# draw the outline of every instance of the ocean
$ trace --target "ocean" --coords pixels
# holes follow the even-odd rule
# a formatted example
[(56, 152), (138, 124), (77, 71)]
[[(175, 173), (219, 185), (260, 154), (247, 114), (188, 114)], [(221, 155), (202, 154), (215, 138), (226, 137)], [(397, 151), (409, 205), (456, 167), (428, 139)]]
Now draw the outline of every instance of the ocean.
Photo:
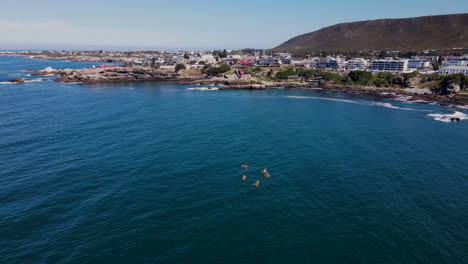
[[(452, 105), (418, 104), (363, 95), (350, 95), (303, 89), (236, 90), (222, 91), (212, 87), (156, 82), (100, 84), (64, 84), (53, 82), (53, 77), (31, 77), (25, 69), (89, 67), (96, 64), (0, 56), (0, 263), (333, 263), (468, 263), (468, 119), (457, 123), (441, 122), (437, 115), (456, 113), (464, 117), (468, 110)], [(22, 76), (30, 81), (23, 84), (9, 84), (4, 81)], [(265, 179), (260, 171), (266, 167), (272, 178)], [(242, 170), (241, 164), (249, 165), (247, 172)], [(245, 173), (247, 181), (240, 181)], [(260, 186), (252, 186), (259, 179)]]

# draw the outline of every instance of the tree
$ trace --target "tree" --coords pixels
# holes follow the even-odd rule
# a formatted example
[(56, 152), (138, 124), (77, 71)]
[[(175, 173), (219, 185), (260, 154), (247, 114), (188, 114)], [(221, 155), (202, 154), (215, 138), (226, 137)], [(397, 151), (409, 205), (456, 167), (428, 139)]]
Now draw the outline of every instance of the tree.
[(378, 73), (376, 78), (373, 82), (373, 84), (379, 87), (389, 87), (398, 82), (396, 80), (398, 79), (396, 75), (391, 73), (385, 72), (380, 72), (382, 73)]
[(274, 71), (271, 69), (270, 69), (267, 74), (267, 78), (268, 76), (269, 78), (273, 76)]
[(365, 71), (351, 71), (348, 75), (352, 82), (353, 82), (360, 85), (367, 85), (371, 83), (373, 78), (373, 77), (372, 73)]
[(384, 58), (388, 56), (388, 55), (387, 51), (382, 50), (381, 52), (380, 50), (378, 57), (380, 58)]
[(207, 72), (208, 75), (212, 76), (224, 73), (232, 69), (231, 68), (229, 65), (225, 64), (224, 64), (219, 67), (213, 67), (208, 69)]
[(190, 59), (190, 57), (188, 53), (186, 51), (184, 54), (184, 59)]
[(278, 72), (276, 75), (276, 78), (279, 79), (288, 79), (288, 77), (296, 74), (296, 72), (291, 68), (287, 68), (286, 70)]
[(219, 57), (222, 58), (226, 58), (228, 54), (226, 50), (227, 49), (222, 50), (224, 51), (218, 52)]
[(438, 71), (440, 68), (440, 64), (438, 63), (432, 63), (432, 66), (434, 71)]
[(178, 72), (181, 70), (185, 70), (186, 68), (187, 67), (183, 64), (177, 64), (175, 68), (175, 71)]

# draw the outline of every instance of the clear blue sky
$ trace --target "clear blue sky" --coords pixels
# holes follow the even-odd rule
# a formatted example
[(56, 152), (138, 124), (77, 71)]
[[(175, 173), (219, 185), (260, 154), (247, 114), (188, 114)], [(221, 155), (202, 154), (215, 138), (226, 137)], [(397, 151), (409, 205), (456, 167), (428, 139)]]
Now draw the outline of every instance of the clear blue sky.
[(226, 1), (204, 0), (112, 0), (2, 0), (0, 12), (0, 48), (49, 47), (53, 48), (58, 47), (69, 48), (84, 47), (109, 48), (113, 47), (144, 48), (165, 48), (169, 47), (184, 48), (272, 48), (294, 36), (312, 31), (338, 23), (372, 19), (407, 17), (468, 12), (468, 0), (397, 0), (387, 1), (365, 0), (329, 0), (325, 1), (301, 0), (278, 1), (274, 0), (230, 0)]

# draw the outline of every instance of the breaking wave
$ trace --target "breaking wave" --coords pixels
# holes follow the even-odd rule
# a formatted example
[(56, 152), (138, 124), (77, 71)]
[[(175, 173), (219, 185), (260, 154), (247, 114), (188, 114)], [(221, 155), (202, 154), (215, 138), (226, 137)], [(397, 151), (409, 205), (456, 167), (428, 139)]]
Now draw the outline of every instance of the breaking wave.
[(413, 96), (405, 95), (399, 95), (395, 97), (394, 96), (393, 100), (404, 102), (408, 102), (408, 99), (409, 101), (412, 97)]
[(428, 114), (428, 117), (430, 117), (434, 119), (435, 120), (443, 122), (456, 122), (468, 119), (468, 115), (465, 114), (461, 112), (455, 111), (454, 113), (450, 114)]
[(219, 90), (219, 88), (213, 87), (190, 87), (192, 88), (187, 88), (187, 90), (193, 90), (206, 91)]
[(349, 103), (362, 105), (377, 106), (389, 108), (394, 109), (404, 110), (411, 111), (427, 111), (425, 110), (419, 110), (411, 108), (407, 108), (395, 106), (390, 103), (376, 102), (368, 102), (358, 101), (343, 99), (329, 98), (323, 97), (303, 96), (286, 96), (286, 98), (299, 99), (317, 99), (322, 100), (333, 101)]

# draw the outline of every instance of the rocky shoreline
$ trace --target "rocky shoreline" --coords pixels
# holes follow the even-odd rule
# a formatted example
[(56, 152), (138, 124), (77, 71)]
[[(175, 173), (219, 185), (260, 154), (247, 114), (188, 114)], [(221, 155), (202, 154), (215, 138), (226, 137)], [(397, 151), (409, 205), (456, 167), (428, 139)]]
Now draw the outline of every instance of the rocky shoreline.
[(362, 94), (390, 98), (395, 98), (404, 96), (408, 98), (407, 101), (436, 102), (440, 102), (464, 105), (468, 105), (468, 94), (463, 94), (439, 95), (427, 89), (417, 89), (389, 87), (379, 88), (379, 87), (351, 85), (341, 85), (326, 83), (291, 82), (260, 82), (252, 80), (238, 81), (226, 81), (217, 79), (219, 80), (205, 80), (188, 82), (184, 82), (181, 84), (195, 84), (204, 85), (211, 84), (220, 85), (219, 90), (258, 90), (278, 88), (287, 89), (318, 89), (330, 92), (353, 94)]
[[(410, 101), (433, 101), (464, 105), (468, 105), (468, 94), (463, 94), (459, 93), (446, 96), (437, 94), (427, 89), (380, 88), (376, 87), (362, 86), (338, 85), (325, 82), (272, 82), (262, 81), (249, 77), (245, 77), (239, 78), (235, 75), (207, 78), (200, 78), (200, 76), (183, 76), (173, 71), (146, 67), (117, 67), (97, 68), (73, 69), (57, 70), (49, 67), (31, 74), (33, 76), (49, 76), (53, 75), (58, 76), (54, 81), (65, 83), (84, 83), (88, 84), (97, 83), (130, 82), (155, 81), (171, 81), (187, 85), (219, 85), (219, 90), (259, 90), (276, 88), (291, 89), (319, 89), (330, 92), (337, 92), (351, 94), (363, 94), (382, 97), (392, 98), (404, 96), (408, 97)], [(22, 83), (22, 80), (14, 79), (9, 82)]]
[(153, 81), (177, 81), (181, 80), (180, 76), (176, 73), (173, 72), (145, 67), (110, 67), (106, 68), (95, 68), (75, 69), (55, 70), (57, 69), (47, 68), (31, 74), (33, 76), (47, 76), (54, 75), (58, 76), (54, 81), (65, 83), (85, 83), (89, 84), (96, 83), (130, 82)]

